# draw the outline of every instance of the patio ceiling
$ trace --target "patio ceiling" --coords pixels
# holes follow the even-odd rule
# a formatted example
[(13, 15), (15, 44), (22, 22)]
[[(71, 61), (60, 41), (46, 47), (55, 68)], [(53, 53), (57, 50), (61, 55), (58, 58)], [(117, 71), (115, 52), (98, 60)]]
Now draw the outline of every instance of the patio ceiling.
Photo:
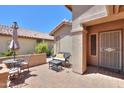
[(118, 14), (118, 13), (123, 11), (124, 9), (124, 5), (108, 5), (107, 4), (106, 9), (109, 17), (110, 16), (114, 14)]
[(81, 23), (84, 24), (86, 26), (91, 26), (104, 23), (109, 22), (115, 21), (118, 20), (124, 19), (124, 12), (110, 16), (105, 17), (93, 20), (86, 22)]
[[(122, 11), (123, 9), (124, 11), (124, 5), (106, 5), (106, 9), (109, 16), (110, 15), (116, 14)], [(72, 5), (64, 5), (71, 11), (72, 11)]]
[(108, 12), (108, 16), (97, 19), (85, 22), (82, 21), (82, 24), (85, 26), (91, 26), (104, 23), (108, 22), (117, 21), (115, 20), (120, 20), (124, 19), (124, 6), (118, 5), (114, 6), (106, 6), (107, 12)]
[[(82, 24), (85, 26), (91, 26), (103, 23), (114, 21), (124, 19), (124, 5), (106, 5), (106, 8), (108, 16), (93, 20), (85, 22), (82, 21)], [(68, 9), (72, 11), (72, 5), (65, 5)]]
[(72, 5), (64, 5), (71, 11), (72, 11)]

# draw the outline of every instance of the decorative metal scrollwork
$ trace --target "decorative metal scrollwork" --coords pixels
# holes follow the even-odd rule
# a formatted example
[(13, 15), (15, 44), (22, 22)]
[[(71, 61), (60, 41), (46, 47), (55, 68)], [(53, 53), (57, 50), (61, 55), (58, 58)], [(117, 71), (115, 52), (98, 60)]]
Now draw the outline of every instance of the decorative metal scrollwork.
[(107, 48), (105, 49), (104, 50), (104, 51), (111, 52), (115, 51), (115, 49), (111, 48)]

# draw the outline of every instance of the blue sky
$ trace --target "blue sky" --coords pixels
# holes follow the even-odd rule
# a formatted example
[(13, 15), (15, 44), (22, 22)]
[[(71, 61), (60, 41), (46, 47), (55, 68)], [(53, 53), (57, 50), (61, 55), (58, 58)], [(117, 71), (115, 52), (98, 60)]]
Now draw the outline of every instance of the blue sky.
[(24, 28), (32, 30), (41, 32), (45, 33), (49, 33), (51, 30), (55, 28), (57, 24), (58, 24), (64, 19), (66, 19), (71, 20), (72, 16), (71, 13), (65, 6), (61, 5), (47, 5), (35, 6), (37, 5), (31, 6), (26, 6), (22, 5), (24, 6), (0, 6), (0, 24), (6, 25), (10, 26), (13, 21), (17, 21), (18, 25), (22, 28)]

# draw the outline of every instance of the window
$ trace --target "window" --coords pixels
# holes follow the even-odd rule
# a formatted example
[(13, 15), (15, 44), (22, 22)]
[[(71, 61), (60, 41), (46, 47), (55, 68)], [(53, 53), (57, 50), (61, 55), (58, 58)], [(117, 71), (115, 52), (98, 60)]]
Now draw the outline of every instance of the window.
[(90, 50), (91, 52), (90, 51), (91, 55), (96, 55), (96, 35), (91, 35), (90, 38)]

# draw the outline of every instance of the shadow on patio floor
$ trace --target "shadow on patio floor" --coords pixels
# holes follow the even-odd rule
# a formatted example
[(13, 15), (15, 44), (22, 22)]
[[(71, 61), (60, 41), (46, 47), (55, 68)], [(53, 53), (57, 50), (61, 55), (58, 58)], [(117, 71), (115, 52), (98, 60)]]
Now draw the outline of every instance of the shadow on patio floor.
[[(17, 88), (20, 87), (27, 85), (29, 85), (25, 83), (25, 80), (31, 77), (36, 77), (38, 75), (36, 74), (31, 74), (30, 75), (31, 71), (25, 71), (23, 72), (22, 72), (19, 78), (11, 80), (9, 86), (10, 88), (11, 86), (11, 88), (16, 86)], [(18, 85), (19, 85), (19, 86), (18, 87)]]
[(117, 78), (122, 79), (124, 79), (124, 73), (122, 73), (119, 71), (117, 71), (105, 68), (93, 66), (88, 66), (88, 68), (85, 74), (85, 75), (92, 74), (97, 74), (97, 73), (108, 76)]

